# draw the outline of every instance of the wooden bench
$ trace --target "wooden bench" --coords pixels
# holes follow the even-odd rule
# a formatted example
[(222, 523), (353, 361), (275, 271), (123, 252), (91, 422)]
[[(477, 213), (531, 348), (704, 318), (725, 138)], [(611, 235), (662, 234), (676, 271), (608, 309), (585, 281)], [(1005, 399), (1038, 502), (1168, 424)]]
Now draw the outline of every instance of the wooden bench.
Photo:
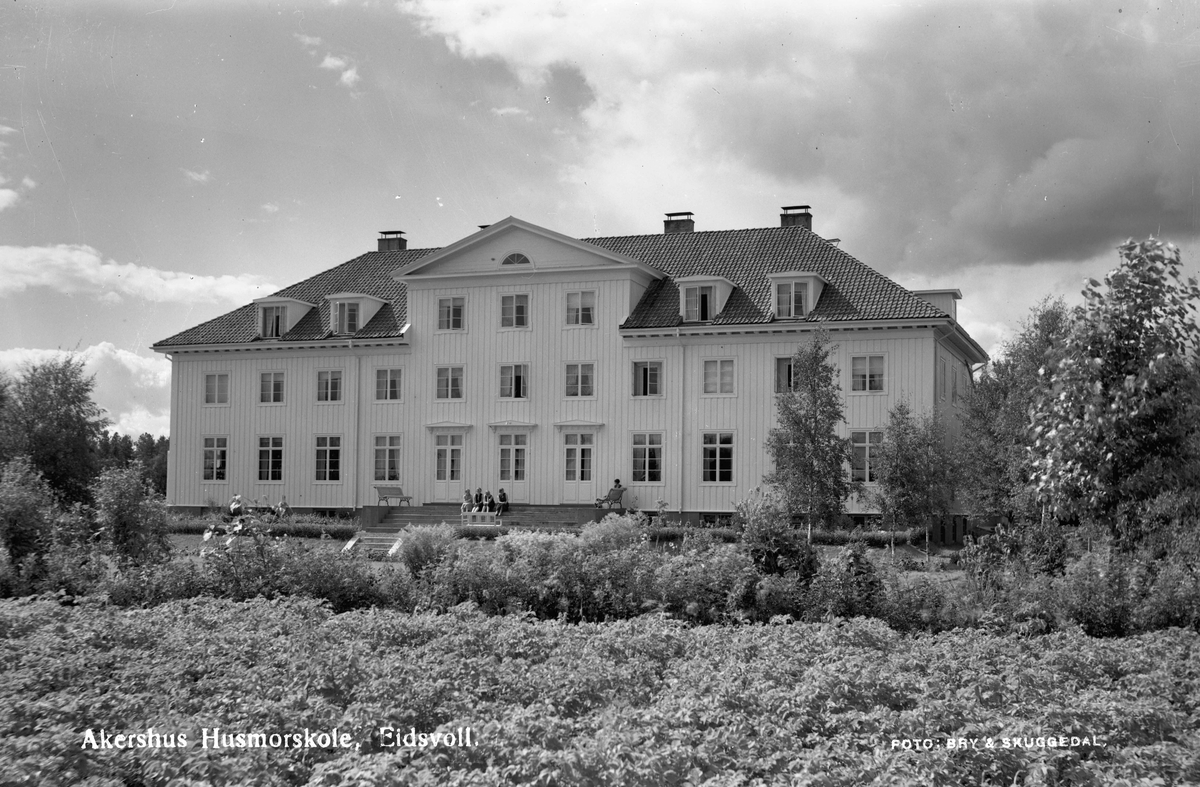
[(464, 512), (461, 515), (461, 524), (464, 526), (502, 526), (502, 521), (498, 516), (496, 512), (476, 511)]
[(384, 502), (390, 507), (390, 498), (397, 498), (400, 504), (407, 503), (411, 506), (411, 496), (404, 495), (402, 487), (396, 486), (375, 486), (379, 501)]
[(605, 497), (596, 499), (595, 508), (623, 508), (623, 496), (626, 488), (612, 488)]

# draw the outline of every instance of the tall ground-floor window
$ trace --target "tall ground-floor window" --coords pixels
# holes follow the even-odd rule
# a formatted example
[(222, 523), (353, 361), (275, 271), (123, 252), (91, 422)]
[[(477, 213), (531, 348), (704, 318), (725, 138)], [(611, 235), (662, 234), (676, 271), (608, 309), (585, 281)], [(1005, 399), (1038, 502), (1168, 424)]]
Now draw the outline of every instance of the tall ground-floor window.
[(702, 437), (702, 481), (712, 483), (731, 483), (733, 479), (733, 432), (705, 432)]
[(396, 481), (400, 479), (399, 471), (401, 435), (377, 435), (374, 439), (374, 480), (381, 481)]
[(500, 480), (510, 482), (526, 480), (526, 456), (528, 435), (523, 434), (500, 434), (499, 438), (500, 450)]
[(632, 437), (633, 453), (633, 463), (632, 478), (634, 483), (662, 483), (662, 463), (663, 437), (662, 433), (634, 433)]
[(282, 481), (283, 447), (283, 437), (279, 436), (259, 437), (258, 464), (258, 481)]
[(883, 433), (879, 431), (853, 431), (851, 437), (853, 450), (852, 469), (852, 479), (856, 481), (871, 482), (876, 481), (876, 469), (873, 462), (873, 454), (882, 446)]
[(435, 447), (436, 481), (460, 481), (462, 476), (462, 454), (463, 436), (459, 434), (440, 434), (435, 436)]
[(588, 433), (566, 433), (564, 437), (565, 452), (564, 459), (564, 481), (592, 481), (592, 462), (594, 439), (594, 434)]
[(337, 436), (317, 436), (316, 441), (316, 464), (315, 481), (340, 481), (340, 464), (341, 438)]
[(203, 481), (227, 481), (227, 437), (204, 437), (203, 442)]

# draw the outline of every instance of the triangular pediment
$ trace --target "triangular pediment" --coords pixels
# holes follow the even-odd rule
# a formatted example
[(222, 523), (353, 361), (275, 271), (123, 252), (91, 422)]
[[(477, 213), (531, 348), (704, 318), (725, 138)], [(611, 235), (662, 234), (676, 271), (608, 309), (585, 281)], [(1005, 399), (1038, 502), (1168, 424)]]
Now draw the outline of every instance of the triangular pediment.
[(513, 217), (508, 218), (423, 257), (415, 263), (396, 270), (392, 275), (398, 279), (428, 277), (514, 274), (527, 277), (530, 273), (623, 268), (638, 269), (656, 278), (664, 276), (661, 272), (629, 256), (587, 243)]

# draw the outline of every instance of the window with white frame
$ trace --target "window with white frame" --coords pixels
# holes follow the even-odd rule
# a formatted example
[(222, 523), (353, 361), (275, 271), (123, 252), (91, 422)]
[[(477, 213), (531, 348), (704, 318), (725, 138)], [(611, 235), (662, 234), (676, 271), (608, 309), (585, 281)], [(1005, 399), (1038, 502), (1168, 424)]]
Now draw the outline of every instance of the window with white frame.
[(317, 371), (317, 402), (342, 402), (342, 373), (339, 369), (329, 371)]
[(529, 364), (505, 364), (500, 367), (500, 398), (523, 399), (528, 398), (529, 372)]
[(262, 306), (261, 311), (261, 338), (276, 339), (281, 337), (285, 331), (286, 321), (286, 307), (282, 305)]
[(282, 481), (283, 453), (283, 436), (258, 437), (258, 481)]
[(943, 358), (939, 360), (939, 374), (937, 384), (939, 399), (944, 402), (947, 397), (946, 392), (948, 385), (946, 360)]
[(705, 360), (703, 366), (703, 393), (708, 394), (734, 394), (734, 360), (730, 359), (722, 360)]
[(333, 317), (333, 331), (338, 334), (353, 334), (359, 330), (359, 304), (351, 302), (337, 302), (332, 305)]
[(565, 433), (564, 438), (564, 481), (588, 482), (592, 480), (593, 470), (592, 465), (594, 442), (594, 433)]
[(876, 482), (876, 471), (874, 454), (882, 447), (883, 435), (882, 431), (851, 431), (852, 449), (852, 480), (870, 483)]
[(566, 324), (571, 325), (595, 325), (595, 311), (596, 295), (595, 291), (580, 291), (578, 292), (568, 292), (566, 296), (567, 309)]
[(271, 372), (263, 372), (260, 376), (260, 403), (282, 403), (284, 400), (284, 372), (280, 371), (275, 371)]
[(517, 252), (509, 254), (502, 260), (502, 265), (513, 265), (530, 264), (530, 259), (524, 254)]
[(528, 442), (528, 434), (500, 434), (499, 439), (499, 466), (500, 470), (499, 481), (517, 482), (526, 480), (526, 454)]
[(501, 295), (501, 328), (521, 328), (528, 327), (529, 305), (529, 295), (525, 294)]
[(462, 464), (463, 434), (436, 434), (435, 439), (435, 477), (437, 481), (460, 481), (462, 476)]
[(775, 358), (774, 393), (784, 393), (792, 391), (795, 383), (793, 369), (793, 357)]
[(632, 438), (633, 465), (632, 472), (632, 478), (635, 483), (662, 483), (663, 434), (659, 432), (649, 432), (647, 433), (633, 433)]
[(340, 481), (340, 466), (341, 440), (340, 436), (316, 436), (316, 457), (315, 480), (325, 482)]
[(707, 321), (713, 319), (715, 307), (714, 286), (686, 286), (684, 292), (685, 300), (684, 321)]
[(463, 384), (464, 366), (444, 366), (436, 368), (436, 398), (440, 400), (448, 400), (463, 399)]
[(438, 298), (438, 330), (465, 330), (465, 297), (460, 297)]
[(566, 378), (565, 397), (594, 397), (594, 363), (567, 363), (566, 368)]
[(401, 435), (375, 435), (374, 440), (374, 481), (397, 481), (401, 479), (399, 473), (401, 440)]
[(864, 355), (851, 357), (852, 392), (880, 392), (884, 390), (885, 358), (881, 355)]
[(788, 282), (776, 282), (775, 289), (775, 301), (776, 305), (775, 316), (782, 319), (801, 318), (807, 315), (808, 311), (807, 305), (808, 283), (790, 281)]
[(959, 396), (959, 369), (956, 363), (953, 368), (952, 379), (952, 403), (957, 404)]
[(641, 361), (633, 363), (633, 396), (637, 397), (662, 395), (662, 363), (658, 361)]
[(202, 478), (206, 481), (227, 481), (227, 454), (228, 438), (224, 436), (203, 437), (203, 469)]
[(702, 436), (702, 482), (709, 483), (733, 483), (733, 462), (734, 436), (732, 432), (704, 432)]
[(230, 374), (226, 373), (214, 373), (204, 375), (204, 405), (223, 405), (229, 403)]
[(401, 399), (401, 392), (402, 370), (398, 368), (376, 369), (375, 392), (375, 401), (397, 401)]

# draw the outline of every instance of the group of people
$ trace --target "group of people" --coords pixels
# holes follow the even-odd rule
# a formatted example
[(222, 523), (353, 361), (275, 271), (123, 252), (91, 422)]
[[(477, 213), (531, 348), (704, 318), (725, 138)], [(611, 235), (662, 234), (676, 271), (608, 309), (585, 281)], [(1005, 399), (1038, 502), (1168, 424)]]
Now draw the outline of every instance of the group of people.
[[(251, 514), (251, 505), (246, 503), (240, 494), (235, 494), (228, 503), (226, 511), (229, 517), (236, 519)], [(269, 506), (255, 501), (253, 507), (259, 511), (266, 509), (280, 519), (288, 518), (292, 512), (285, 495), (276, 506)]]
[(477, 488), (473, 495), (468, 487), (464, 492), (461, 509), (462, 513), (475, 512), (491, 512), (501, 515), (507, 512), (509, 508), (508, 498), (504, 489), (500, 488), (497, 496), (494, 498), (490, 490), (485, 493), (481, 488)]

